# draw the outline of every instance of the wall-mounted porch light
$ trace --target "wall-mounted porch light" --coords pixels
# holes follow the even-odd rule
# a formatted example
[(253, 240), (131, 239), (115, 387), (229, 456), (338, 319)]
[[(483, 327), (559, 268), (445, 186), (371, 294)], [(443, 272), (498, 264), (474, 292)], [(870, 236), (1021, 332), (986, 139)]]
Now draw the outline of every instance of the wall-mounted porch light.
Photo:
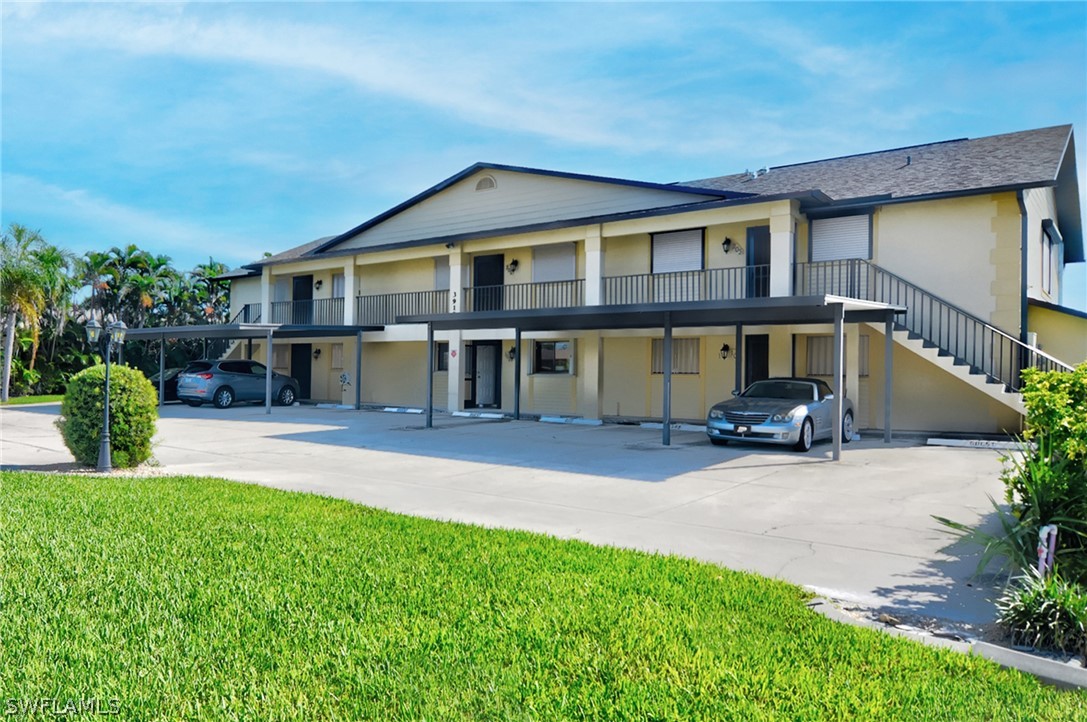
[(728, 343), (724, 343), (721, 347), (719, 353), (721, 359), (724, 360), (728, 359), (731, 353), (731, 348)]
[(323, 280), (320, 279), (315, 282), (314, 287), (316, 290), (320, 290), (323, 284)]
[(512, 275), (515, 273), (519, 266), (519, 262), (517, 259), (513, 259), (505, 267), (508, 273)]
[(508, 360), (513, 361), (516, 356), (516, 348), (513, 346), (511, 346), (506, 353)]
[(313, 350), (312, 356), (314, 360), (319, 359), (319, 356), (320, 358), (322, 352), (320, 348)]
[(738, 243), (734, 242), (730, 237), (726, 237), (722, 243), (722, 249), (725, 254), (732, 252), (739, 254), (744, 252), (743, 247)]

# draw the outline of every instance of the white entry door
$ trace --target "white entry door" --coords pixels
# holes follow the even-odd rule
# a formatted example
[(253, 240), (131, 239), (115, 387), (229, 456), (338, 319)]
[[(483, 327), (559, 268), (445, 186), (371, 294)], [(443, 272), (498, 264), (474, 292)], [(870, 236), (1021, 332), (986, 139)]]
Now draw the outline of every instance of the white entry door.
[(498, 346), (489, 344), (475, 344), (476, 360), (476, 404), (481, 407), (497, 405), (496, 391), (497, 381), (497, 356)]

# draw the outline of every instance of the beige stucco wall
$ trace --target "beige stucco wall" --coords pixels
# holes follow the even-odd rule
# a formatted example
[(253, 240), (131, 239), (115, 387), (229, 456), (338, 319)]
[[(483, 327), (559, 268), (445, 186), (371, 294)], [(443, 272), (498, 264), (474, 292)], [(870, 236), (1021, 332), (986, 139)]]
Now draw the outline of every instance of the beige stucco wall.
[(1031, 305), (1028, 309), (1028, 330), (1038, 334), (1038, 344), (1042, 351), (1070, 365), (1075, 366), (1087, 359), (1087, 319)]
[(435, 288), (435, 263), (433, 257), (418, 257), (399, 261), (359, 266), (357, 276), (359, 280), (358, 295), (368, 295), (430, 290)]
[(259, 276), (250, 278), (232, 279), (230, 286), (230, 318), (234, 319), (246, 304), (259, 304), (261, 300), (261, 280)]
[(426, 387), (426, 342), (397, 342), (363, 343), (362, 403), (420, 406), (425, 405)]
[(1019, 272), (1020, 214), (1015, 193), (997, 194), (884, 206), (877, 210), (873, 222), (875, 263), (928, 291), (949, 301), (1014, 335), (1019, 334)]

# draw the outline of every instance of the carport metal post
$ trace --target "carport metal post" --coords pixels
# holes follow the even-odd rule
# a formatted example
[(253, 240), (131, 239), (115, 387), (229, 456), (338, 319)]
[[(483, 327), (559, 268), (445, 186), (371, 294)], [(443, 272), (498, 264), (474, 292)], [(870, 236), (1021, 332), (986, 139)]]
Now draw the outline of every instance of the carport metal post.
[(433, 365), (434, 331), (432, 323), (427, 323), (427, 368), (426, 391), (426, 408), (425, 406), (426, 419), (425, 428), (432, 428), (433, 424)]
[(272, 378), (273, 354), (273, 340), (272, 331), (270, 328), (266, 333), (266, 375), (265, 384), (266, 396), (265, 400), (266, 414), (271, 414)]
[(515, 328), (514, 377), (514, 420), (520, 420), (521, 377), (521, 328)]
[(361, 410), (361, 383), (362, 361), (362, 354), (363, 332), (358, 330), (356, 338), (356, 343), (355, 376), (356, 380), (355, 385), (355, 402), (354, 406), (355, 410)]
[(160, 337), (159, 364), (159, 382), (158, 386), (159, 406), (164, 406), (165, 386), (165, 337)]
[(672, 333), (671, 314), (665, 314), (664, 336), (662, 353), (663, 357), (663, 408), (662, 445), (670, 446), (672, 363)]
[(884, 354), (885, 358), (884, 409), (884, 443), (890, 443), (892, 436), (891, 424), (892, 414), (892, 404), (893, 386), (892, 382), (893, 364), (893, 336), (894, 314), (890, 311), (886, 313), (885, 324), (885, 349)]
[(833, 447), (832, 458), (836, 461), (840, 460), (842, 444), (842, 431), (843, 409), (842, 381), (844, 366), (843, 331), (844, 309), (843, 304), (834, 304), (832, 308), (834, 321), (834, 339), (833, 356), (834, 384), (833, 388), (834, 394), (832, 421), (832, 433)]

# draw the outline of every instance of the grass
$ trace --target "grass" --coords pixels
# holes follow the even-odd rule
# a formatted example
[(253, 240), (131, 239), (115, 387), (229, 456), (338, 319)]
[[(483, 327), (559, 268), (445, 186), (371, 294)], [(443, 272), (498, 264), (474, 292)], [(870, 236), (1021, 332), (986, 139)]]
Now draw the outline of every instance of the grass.
[(53, 395), (43, 395), (31, 396), (11, 397), (5, 402), (0, 402), (0, 406), (11, 406), (33, 404), (59, 402), (63, 400), (64, 394), (55, 394)]
[(1048, 689), (1029, 677), (982, 660), (831, 622), (805, 608), (806, 592), (790, 585), (689, 560), (600, 547), (541, 536), (410, 518), (326, 498), (200, 478), (107, 478), (3, 472), (0, 483), (0, 700), (104, 700), (128, 720), (464, 720), (1087, 719), (1087, 694)]

